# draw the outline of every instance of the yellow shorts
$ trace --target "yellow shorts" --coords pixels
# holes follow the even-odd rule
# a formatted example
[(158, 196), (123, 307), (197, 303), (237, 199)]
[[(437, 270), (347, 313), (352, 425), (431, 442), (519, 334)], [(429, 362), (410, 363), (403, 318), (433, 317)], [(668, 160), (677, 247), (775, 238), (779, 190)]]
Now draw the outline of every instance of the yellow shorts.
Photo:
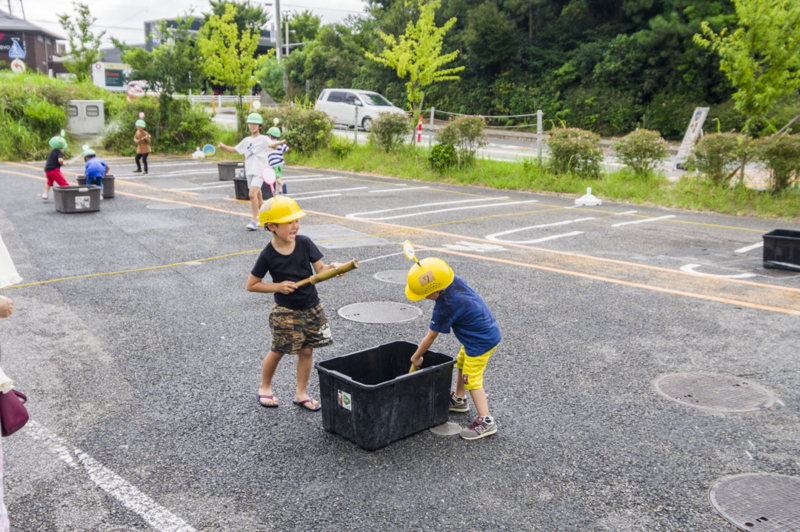
[(495, 350), (496, 346), (486, 353), (476, 357), (467, 356), (463, 346), (462, 346), (458, 355), (456, 363), (456, 368), (462, 371), (462, 378), (466, 389), (469, 390), (479, 389), (483, 387), (483, 375), (489, 359), (492, 354)]

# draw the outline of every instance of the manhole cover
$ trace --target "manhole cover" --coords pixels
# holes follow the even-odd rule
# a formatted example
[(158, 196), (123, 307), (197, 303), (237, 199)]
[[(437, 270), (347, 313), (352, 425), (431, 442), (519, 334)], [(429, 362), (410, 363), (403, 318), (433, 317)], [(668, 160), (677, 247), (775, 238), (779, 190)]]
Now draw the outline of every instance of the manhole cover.
[(429, 429), (433, 433), (440, 436), (453, 436), (459, 434), (461, 429), (459, 425), (455, 423), (447, 422), (443, 424)]
[(709, 499), (714, 508), (722, 517), (741, 530), (780, 532), (800, 531), (800, 478), (776, 474), (758, 473), (752, 473), (732, 476), (718, 481), (709, 489)]
[(157, 204), (147, 205), (146, 208), (154, 210), (172, 210), (192, 208), (188, 205), (178, 204), (165, 203), (163, 204)]
[(376, 273), (374, 276), (378, 280), (389, 283), (406, 284), (407, 276), (407, 270), (390, 270)]
[(663, 376), (656, 380), (654, 384), (658, 392), (669, 399), (690, 406), (698, 408), (728, 412), (750, 412), (771, 408), (775, 402), (775, 398), (772, 393), (755, 383), (738, 377), (692, 373), (677, 373)]
[(342, 318), (354, 321), (366, 323), (394, 323), (410, 321), (415, 319), (422, 315), (422, 311), (418, 308), (408, 304), (392, 302), (368, 302), (348, 305), (339, 309), (338, 313)]

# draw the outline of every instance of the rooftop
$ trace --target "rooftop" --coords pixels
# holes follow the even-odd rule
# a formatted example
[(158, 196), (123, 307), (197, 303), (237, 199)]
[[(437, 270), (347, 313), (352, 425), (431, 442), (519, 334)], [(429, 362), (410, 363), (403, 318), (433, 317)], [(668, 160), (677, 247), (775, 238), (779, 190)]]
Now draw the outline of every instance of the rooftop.
[(29, 32), (42, 34), (57, 40), (66, 40), (66, 38), (22, 19), (16, 17), (10, 14), (0, 10), (0, 32)]

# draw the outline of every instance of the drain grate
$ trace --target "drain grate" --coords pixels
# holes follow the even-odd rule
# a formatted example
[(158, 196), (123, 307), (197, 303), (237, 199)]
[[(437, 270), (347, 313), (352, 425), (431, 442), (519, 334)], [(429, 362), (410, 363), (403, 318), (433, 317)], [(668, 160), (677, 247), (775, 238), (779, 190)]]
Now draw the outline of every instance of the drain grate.
[(772, 393), (757, 384), (737, 377), (694, 373), (677, 373), (663, 376), (656, 380), (654, 384), (657, 391), (668, 399), (697, 408), (727, 412), (750, 412), (771, 408), (775, 402), (775, 398)]
[(353, 321), (365, 323), (396, 323), (410, 321), (415, 319), (422, 315), (422, 311), (418, 308), (408, 304), (392, 302), (368, 302), (348, 305), (339, 309), (338, 313), (342, 318)]
[(407, 278), (407, 270), (389, 270), (376, 273), (374, 276), (378, 280), (389, 283), (402, 284), (406, 284)]
[(715, 483), (709, 491), (709, 500), (714, 508), (722, 517), (741, 530), (764, 532), (787, 532), (800, 530), (800, 478), (776, 474), (760, 473), (750, 473), (727, 477)]
[(154, 210), (168, 210), (187, 209), (192, 207), (190, 205), (176, 204), (165, 203), (163, 204), (156, 204), (146, 205), (146, 208)]

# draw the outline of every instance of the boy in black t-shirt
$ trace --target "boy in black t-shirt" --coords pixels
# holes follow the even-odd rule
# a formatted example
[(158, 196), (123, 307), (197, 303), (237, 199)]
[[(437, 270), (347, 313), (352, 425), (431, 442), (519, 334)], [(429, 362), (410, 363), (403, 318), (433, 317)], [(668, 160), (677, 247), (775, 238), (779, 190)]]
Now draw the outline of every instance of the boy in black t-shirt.
[(50, 189), (55, 183), (59, 186), (68, 186), (68, 183), (64, 177), (60, 169), (65, 163), (65, 154), (61, 151), (67, 147), (66, 141), (63, 137), (63, 131), (61, 136), (57, 136), (50, 139), (49, 144), (52, 149), (49, 153), (45, 165), (46, 183), (42, 199), (46, 201), (48, 198)]
[[(293, 403), (314, 412), (321, 408), (319, 402), (309, 397), (306, 390), (312, 367), (312, 353), (314, 348), (332, 345), (331, 331), (314, 285), (310, 284), (299, 287), (295, 283), (325, 270), (336, 269), (342, 264), (336, 263), (324, 264), (322, 260), (323, 255), (309, 238), (298, 234), (300, 218), (306, 215), (292, 199), (286, 196), (279, 196), (270, 199), (260, 208), (259, 223), (272, 233), (272, 240), (261, 253), (248, 278), (246, 287), (249, 292), (274, 293), (275, 303), (269, 317), (269, 323), (272, 334), (272, 347), (262, 363), (262, 379), (259, 387), (258, 400), (261, 406), (273, 408), (279, 405), (272, 391), (272, 379), (279, 363), (285, 354), (298, 354), (297, 371), (297, 386)], [(273, 283), (261, 282), (269, 271)]]

